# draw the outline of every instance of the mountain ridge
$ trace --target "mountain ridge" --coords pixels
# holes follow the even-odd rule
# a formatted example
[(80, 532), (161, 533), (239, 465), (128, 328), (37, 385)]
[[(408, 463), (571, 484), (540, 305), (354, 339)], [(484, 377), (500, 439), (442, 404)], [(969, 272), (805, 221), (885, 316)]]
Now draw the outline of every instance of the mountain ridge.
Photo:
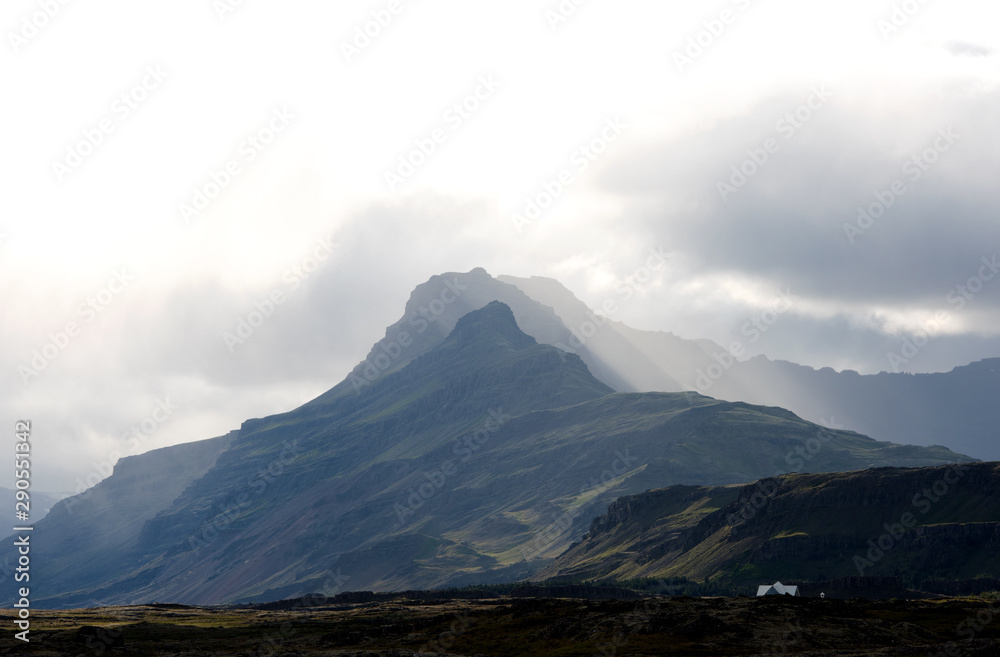
[(642, 578), (679, 578), (711, 584), (730, 592), (749, 591), (755, 584), (779, 580), (788, 583), (871, 577), (896, 577), (912, 588), (937, 579), (957, 581), (997, 577), (1000, 552), (1000, 462), (986, 462), (922, 468), (878, 468), (862, 471), (783, 475), (738, 487), (675, 486), (620, 498), (601, 516), (593, 520), (587, 534), (534, 578), (570, 578), (576, 580), (612, 581)]
[(555, 279), (540, 277), (522, 278), (500, 275), (499, 280), (522, 289), (529, 296), (550, 307), (578, 336), (566, 346), (583, 345), (578, 352), (595, 374), (611, 370), (613, 376), (604, 380), (620, 391), (674, 391), (691, 390), (722, 399), (788, 408), (810, 421), (841, 425), (881, 440), (927, 446), (938, 444), (984, 459), (1000, 460), (1000, 443), (996, 429), (1000, 424), (1000, 409), (990, 392), (1000, 389), (1000, 358), (984, 359), (941, 373), (919, 374), (895, 373), (861, 374), (852, 370), (836, 371), (830, 367), (816, 368), (758, 355), (745, 360), (736, 359), (729, 351), (709, 340), (686, 340), (670, 333), (634, 329), (607, 316), (594, 320), (595, 313)]
[[(567, 353), (521, 332), (517, 313), (556, 334), (555, 313), (504, 284), (496, 289), (519, 300), (520, 311), (494, 299), (455, 319), (447, 337), (401, 356), (379, 376), (357, 388), (347, 379), (317, 398), (289, 412), (243, 422), (201, 475), (186, 481), (173, 498), (132, 514), (142, 529), (121, 536), (112, 547), (90, 534), (75, 538), (58, 522), (41, 521), (37, 527), (39, 572), (51, 593), (39, 604), (57, 606), (140, 603), (151, 599), (200, 604), (272, 599), (316, 592), (333, 581), (382, 591), (525, 577), (563, 551), (614, 498), (673, 483), (730, 484), (751, 481), (789, 468), (788, 458), (817, 440), (821, 447), (803, 461), (807, 470), (854, 469), (871, 465), (947, 463), (969, 459), (946, 449), (892, 445), (851, 432), (819, 427), (786, 410), (717, 400), (694, 393), (618, 393), (595, 377), (581, 355)], [(86, 523), (109, 509), (97, 506), (80, 513), (77, 523)], [(123, 467), (105, 485), (127, 495), (122, 486)], [(78, 544), (71, 555), (63, 548), (75, 539)], [(457, 308), (458, 296), (438, 321)], [(471, 285), (462, 295), (475, 299)], [(469, 277), (450, 279), (465, 286)]]

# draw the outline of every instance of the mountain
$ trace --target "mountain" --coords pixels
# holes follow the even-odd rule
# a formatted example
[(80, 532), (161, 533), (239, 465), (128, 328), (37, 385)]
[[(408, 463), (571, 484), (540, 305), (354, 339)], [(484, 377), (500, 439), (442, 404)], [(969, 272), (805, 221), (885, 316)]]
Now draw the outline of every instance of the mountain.
[(912, 469), (881, 468), (855, 472), (783, 475), (743, 486), (674, 486), (622, 498), (611, 504), (606, 514), (594, 520), (586, 536), (536, 576), (590, 580), (627, 580), (639, 578), (681, 578), (714, 585), (720, 591), (749, 593), (759, 584), (781, 581), (789, 584), (866, 577), (897, 578), (908, 586), (937, 585), (933, 580), (996, 580), (1000, 575), (1000, 463), (992, 462)]
[[(463, 316), (494, 301), (502, 302), (511, 309), (519, 327), (539, 343), (552, 345), (569, 344), (572, 340), (572, 334), (553, 309), (531, 298), (516, 286), (497, 280), (480, 267), (465, 273), (450, 273), (433, 276), (426, 282), (417, 286), (407, 301), (402, 318), (387, 328), (385, 336), (373, 346), (367, 357), (352, 370), (343, 382), (317, 399), (315, 403), (323, 404), (342, 396), (351, 396), (385, 376), (400, 369), (422, 354), (442, 343)], [(585, 347), (577, 352), (597, 378), (617, 390), (625, 390), (625, 384), (603, 360), (592, 356)]]
[[(133, 542), (145, 523), (170, 506), (180, 493), (195, 480), (204, 475), (233, 440), (235, 433), (229, 435), (155, 450), (139, 455), (123, 458), (115, 466), (113, 475), (81, 494), (64, 499), (55, 504), (48, 515), (33, 524), (31, 556), (38, 559), (32, 563), (32, 576), (41, 571), (54, 582), (90, 581), (107, 576), (108, 571), (118, 567), (129, 543)], [(43, 559), (48, 562), (41, 567), (37, 563)]]
[[(35, 490), (30, 490), (30, 517), (32, 522), (37, 522), (46, 516), (51, 508), (63, 497)], [(16, 554), (9, 554), (4, 557), (0, 566), (0, 584), (14, 579), (18, 564)], [(19, 526), (25, 523), (16, 519), (15, 510), (13, 503), (9, 510), (9, 516), (7, 522), (8, 526)], [(0, 495), (3, 499), (14, 500), (16, 491), (12, 489), (0, 488)]]
[(551, 309), (570, 332), (569, 340), (550, 343), (566, 351), (580, 355), (597, 376), (620, 392), (662, 391), (667, 392), (696, 391), (696, 372), (714, 362), (712, 354), (722, 351), (722, 347), (709, 340), (686, 340), (668, 332), (653, 332), (637, 330), (611, 318), (620, 303), (627, 302), (635, 292), (626, 287), (621, 295), (607, 299), (599, 313), (590, 309), (559, 282), (550, 278), (535, 276), (528, 278), (498, 275), (497, 280), (520, 289), (530, 298)]
[[(511, 307), (494, 300), (458, 319), (444, 340), (432, 346), (390, 331), (374, 351), (400, 363), (359, 386), (349, 378), (321, 396), (288, 413), (246, 421), (238, 431), (205, 447), (201, 457), (183, 451), (199, 444), (180, 446), (121, 461), (110, 478), (94, 489), (92, 504), (66, 499), (35, 527), (32, 574), (45, 583), (45, 597), (32, 603), (56, 607), (163, 601), (200, 604), (277, 599), (317, 592), (329, 595), (343, 588), (393, 590), (523, 578), (563, 551), (615, 498), (668, 484), (729, 484), (752, 481), (796, 466), (808, 471), (853, 469), (884, 465), (928, 465), (969, 460), (947, 449), (892, 445), (851, 432), (826, 430), (782, 409), (721, 401), (691, 393), (617, 393), (593, 376), (580, 357), (541, 343), (520, 330)], [(167, 464), (189, 462), (192, 470), (166, 483)], [(538, 305), (520, 298), (524, 311), (548, 322)], [(402, 351), (381, 348), (395, 342)]]
[[(719, 344), (706, 340), (686, 340), (669, 333), (636, 330), (590, 309), (557, 281), (550, 278), (499, 276), (498, 280), (517, 287), (541, 304), (552, 309), (572, 333), (572, 340), (561, 343), (564, 349), (577, 352), (597, 376), (619, 391), (695, 391), (721, 399), (784, 407), (811, 421), (841, 425), (877, 439), (909, 444), (940, 445), (984, 459), (1000, 461), (1000, 406), (994, 402), (1000, 386), (1000, 358), (987, 359), (943, 373), (922, 374), (890, 373), (863, 375), (850, 370), (816, 369), (784, 361), (773, 361), (761, 355), (740, 362)], [(627, 296), (617, 295), (610, 303), (627, 300)]]
[[(53, 494), (35, 490), (30, 491), (30, 517), (35, 520), (43, 518), (59, 500), (66, 496), (66, 494)], [(15, 498), (16, 490), (0, 487), (0, 498), (10, 500)], [(17, 525), (20, 521), (16, 520), (15, 510), (12, 505), (6, 524)]]

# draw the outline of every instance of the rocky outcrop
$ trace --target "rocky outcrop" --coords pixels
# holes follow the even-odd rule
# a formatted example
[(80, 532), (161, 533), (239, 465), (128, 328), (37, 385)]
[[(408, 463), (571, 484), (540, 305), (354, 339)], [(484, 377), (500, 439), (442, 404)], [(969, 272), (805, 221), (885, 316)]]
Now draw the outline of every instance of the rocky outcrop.
[(978, 463), (918, 469), (881, 468), (843, 473), (785, 475), (738, 487), (670, 487), (616, 500), (604, 515), (592, 522), (589, 533), (538, 576), (604, 580), (673, 576), (699, 581), (728, 582), (734, 593), (757, 581), (807, 582), (836, 580), (840, 588), (874, 588), (871, 581), (851, 581), (853, 577), (895, 577), (912, 587), (931, 579), (934, 590), (953, 591), (987, 586), (946, 584), (972, 578), (985, 583), (1000, 574), (1000, 463)]

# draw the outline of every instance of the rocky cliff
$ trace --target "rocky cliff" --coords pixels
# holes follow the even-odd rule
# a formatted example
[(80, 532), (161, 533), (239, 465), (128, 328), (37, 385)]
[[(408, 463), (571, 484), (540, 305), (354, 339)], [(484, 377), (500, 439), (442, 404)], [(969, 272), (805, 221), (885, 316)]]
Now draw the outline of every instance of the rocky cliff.
[(604, 515), (592, 521), (588, 534), (537, 576), (595, 580), (678, 577), (732, 587), (734, 591), (777, 580), (794, 583), (857, 577), (894, 577), (912, 587), (936, 580), (934, 590), (954, 590), (947, 582), (998, 577), (1000, 564), (1000, 463), (971, 463), (951, 466), (913, 469), (879, 468), (843, 473), (781, 475), (744, 486), (712, 487), (672, 487), (617, 499)]

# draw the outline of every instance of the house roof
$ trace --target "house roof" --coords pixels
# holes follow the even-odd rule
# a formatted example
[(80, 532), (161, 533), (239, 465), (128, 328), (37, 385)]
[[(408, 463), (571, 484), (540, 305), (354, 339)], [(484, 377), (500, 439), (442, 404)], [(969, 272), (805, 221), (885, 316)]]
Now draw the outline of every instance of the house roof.
[(777, 582), (771, 585), (761, 585), (758, 587), (757, 596), (774, 595), (786, 595), (798, 596), (798, 586), (788, 586), (784, 585), (780, 582)]

